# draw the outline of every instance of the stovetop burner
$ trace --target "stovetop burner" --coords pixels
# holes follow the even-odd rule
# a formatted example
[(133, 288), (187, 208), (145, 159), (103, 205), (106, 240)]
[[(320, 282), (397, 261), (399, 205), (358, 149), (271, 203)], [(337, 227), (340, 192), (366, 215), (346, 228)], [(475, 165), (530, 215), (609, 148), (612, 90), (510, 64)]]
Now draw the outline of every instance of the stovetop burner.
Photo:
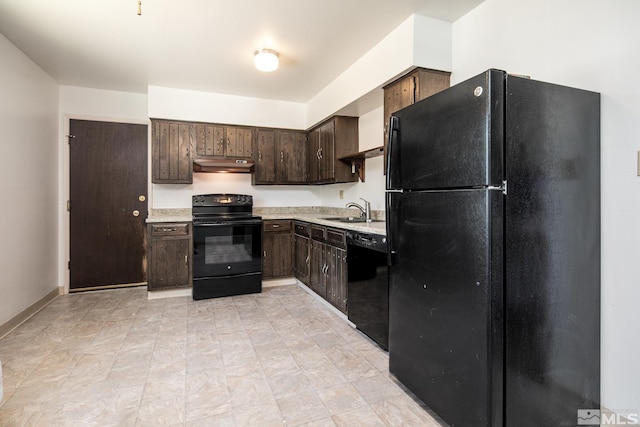
[(255, 217), (252, 213), (253, 199), (251, 195), (229, 194), (206, 194), (192, 196), (192, 213), (194, 225), (214, 223), (219, 223), (220, 221), (257, 220), (261, 220), (261, 217)]

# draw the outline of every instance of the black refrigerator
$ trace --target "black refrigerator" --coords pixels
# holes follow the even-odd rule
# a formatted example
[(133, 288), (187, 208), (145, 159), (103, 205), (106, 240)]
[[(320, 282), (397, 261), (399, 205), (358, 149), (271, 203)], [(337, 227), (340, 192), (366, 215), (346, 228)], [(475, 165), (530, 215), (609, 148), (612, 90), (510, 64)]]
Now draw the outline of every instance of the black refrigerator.
[(388, 152), (387, 193), (387, 230), (389, 246), (389, 371), (450, 426), (577, 426), (579, 409), (599, 409), (600, 397), (600, 94), (514, 76), (498, 70), (492, 69), (392, 114)]

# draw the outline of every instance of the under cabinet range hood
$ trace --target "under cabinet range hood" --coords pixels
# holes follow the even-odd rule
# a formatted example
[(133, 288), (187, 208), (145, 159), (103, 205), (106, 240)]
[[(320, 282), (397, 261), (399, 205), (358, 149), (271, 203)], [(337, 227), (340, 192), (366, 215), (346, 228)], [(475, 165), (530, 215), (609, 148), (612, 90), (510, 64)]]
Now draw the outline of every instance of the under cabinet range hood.
[(220, 173), (253, 173), (254, 160), (250, 159), (210, 159), (198, 158), (193, 160), (193, 172)]

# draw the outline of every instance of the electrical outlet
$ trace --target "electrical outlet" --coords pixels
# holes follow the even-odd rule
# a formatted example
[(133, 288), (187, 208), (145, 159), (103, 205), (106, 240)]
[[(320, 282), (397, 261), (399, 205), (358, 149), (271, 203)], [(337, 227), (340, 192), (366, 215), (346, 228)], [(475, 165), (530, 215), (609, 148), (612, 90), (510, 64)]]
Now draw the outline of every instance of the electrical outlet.
[(344, 199), (344, 190), (339, 190), (339, 197), (341, 200)]

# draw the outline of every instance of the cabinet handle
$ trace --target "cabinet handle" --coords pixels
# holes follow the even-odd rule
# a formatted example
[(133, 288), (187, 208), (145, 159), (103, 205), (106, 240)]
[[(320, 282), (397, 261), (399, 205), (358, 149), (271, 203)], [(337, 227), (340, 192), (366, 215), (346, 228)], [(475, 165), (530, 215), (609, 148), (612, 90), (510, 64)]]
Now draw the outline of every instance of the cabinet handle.
[(264, 253), (263, 254), (264, 258), (268, 257), (267, 256), (266, 250), (262, 252)]
[(261, 151), (258, 151), (258, 161), (262, 161), (262, 155)]
[(273, 224), (272, 227), (273, 228), (280, 228), (281, 226), (277, 224)]
[(318, 148), (317, 152), (316, 153), (317, 159), (320, 160), (321, 158), (320, 152), (321, 148)]
[(307, 264), (308, 266), (309, 262), (310, 259), (308, 255), (305, 260), (305, 264)]
[(188, 265), (188, 255), (186, 255), (184, 256), (185, 264), (186, 265)]
[(162, 228), (162, 231), (165, 232), (174, 232), (178, 230), (175, 228)]

